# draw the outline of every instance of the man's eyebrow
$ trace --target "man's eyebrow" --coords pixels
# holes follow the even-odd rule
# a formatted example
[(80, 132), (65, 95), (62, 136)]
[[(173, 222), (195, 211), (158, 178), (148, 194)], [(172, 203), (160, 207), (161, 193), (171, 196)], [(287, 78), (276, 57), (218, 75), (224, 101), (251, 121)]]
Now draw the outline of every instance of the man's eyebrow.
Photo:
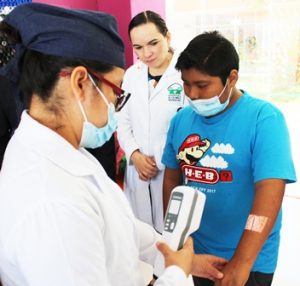
[[(197, 84), (206, 84), (211, 82), (208, 80), (197, 80), (199, 81), (195, 80), (197, 81), (192, 81), (192, 83)], [(191, 83), (191, 82), (183, 77), (182, 76), (182, 81), (186, 82)]]

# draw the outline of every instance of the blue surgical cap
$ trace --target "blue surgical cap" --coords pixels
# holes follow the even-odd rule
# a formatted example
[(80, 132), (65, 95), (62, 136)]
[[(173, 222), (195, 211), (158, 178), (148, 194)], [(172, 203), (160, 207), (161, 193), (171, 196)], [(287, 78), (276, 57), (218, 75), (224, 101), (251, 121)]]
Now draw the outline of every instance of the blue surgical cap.
[[(124, 68), (124, 45), (118, 33), (116, 21), (114, 17), (106, 13), (93, 11), (69, 9), (38, 3), (28, 3), (17, 6), (12, 12), (8, 14), (4, 21), (16, 29), (20, 34), (22, 41), (21, 47), (17, 47), (16, 57), (20, 58), (26, 49), (40, 52), (44, 54), (66, 57), (91, 60), (108, 64), (119, 67)], [(12, 64), (16, 66), (20, 59), (14, 59)], [(11, 69), (8, 64), (8, 69)]]

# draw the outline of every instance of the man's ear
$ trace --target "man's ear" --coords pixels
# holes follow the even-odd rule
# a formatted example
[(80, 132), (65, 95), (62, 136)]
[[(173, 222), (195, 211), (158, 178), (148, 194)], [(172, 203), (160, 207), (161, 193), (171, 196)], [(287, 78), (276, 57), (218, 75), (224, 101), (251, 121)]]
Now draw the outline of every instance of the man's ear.
[(229, 82), (228, 83), (230, 88), (233, 88), (236, 84), (238, 80), (239, 76), (238, 70), (234, 69), (232, 70), (231, 71), (228, 77)]
[(70, 78), (70, 82), (71, 88), (75, 97), (81, 101), (84, 101), (87, 87), (91, 84), (89, 79), (88, 77), (88, 73), (85, 67), (81, 66), (76, 66), (72, 71)]

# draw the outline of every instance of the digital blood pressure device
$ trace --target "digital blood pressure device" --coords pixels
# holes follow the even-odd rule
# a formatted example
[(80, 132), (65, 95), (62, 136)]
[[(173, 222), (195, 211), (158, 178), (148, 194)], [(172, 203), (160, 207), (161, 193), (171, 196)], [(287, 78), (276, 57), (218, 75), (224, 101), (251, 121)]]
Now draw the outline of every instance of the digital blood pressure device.
[[(172, 191), (168, 205), (164, 223), (164, 229), (162, 235), (162, 240), (168, 244), (171, 249), (176, 250), (181, 249), (184, 243), (189, 236), (199, 228), (204, 207), (206, 196), (201, 192), (191, 187), (185, 186), (177, 186)], [(154, 274), (159, 277), (165, 268), (163, 255), (158, 252), (154, 267)], [(191, 275), (189, 278), (189, 285), (194, 285)]]

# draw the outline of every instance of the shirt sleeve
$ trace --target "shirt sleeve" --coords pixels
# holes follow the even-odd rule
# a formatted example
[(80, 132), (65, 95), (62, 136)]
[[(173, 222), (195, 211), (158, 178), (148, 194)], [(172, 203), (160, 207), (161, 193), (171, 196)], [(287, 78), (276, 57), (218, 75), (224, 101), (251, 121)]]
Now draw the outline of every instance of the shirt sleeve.
[(173, 265), (166, 268), (162, 274), (155, 283), (154, 285), (157, 286), (188, 286), (188, 280), (183, 270), (177, 266)]
[(164, 149), (162, 157), (162, 162), (166, 167), (174, 169), (178, 169), (179, 168), (179, 164), (177, 159), (176, 157), (177, 153), (174, 147), (174, 134), (176, 122), (175, 120), (176, 116), (171, 120), (170, 126), (168, 130), (166, 143)]
[[(158, 251), (156, 247), (156, 242), (161, 239), (161, 235), (158, 234), (152, 227), (147, 224), (137, 220), (136, 225), (139, 236), (140, 246), (140, 259), (145, 262), (150, 263), (148, 264), (154, 265), (156, 255)], [(154, 285), (157, 286), (182, 286), (187, 285), (187, 278), (183, 270), (177, 266), (173, 265), (166, 268), (161, 275)]]
[(106, 266), (106, 258), (103, 237), (103, 221), (94, 211), (82, 206), (74, 207), (56, 203), (51, 204), (47, 203), (37, 207), (27, 215), (17, 229), (12, 240), (15, 243), (12, 249), (16, 249), (16, 253), (17, 263), (23, 275), (27, 285), (34, 286), (76, 286), (80, 285), (89, 286), (101, 285), (106, 286), (112, 286), (109, 282)]
[(265, 179), (273, 178), (284, 179), (289, 183), (296, 180), (295, 170), (292, 158), (289, 134), (285, 120), (281, 112), (271, 105), (268, 105), (259, 116), (256, 127), (256, 132), (252, 148), (253, 156), (252, 165), (255, 182)]
[(153, 227), (137, 219), (136, 222), (136, 227), (138, 235), (139, 247), (140, 258), (142, 261), (152, 265), (153, 266), (155, 261), (156, 255), (158, 251), (156, 247), (156, 242), (160, 240), (161, 240), (161, 235), (156, 232)]

